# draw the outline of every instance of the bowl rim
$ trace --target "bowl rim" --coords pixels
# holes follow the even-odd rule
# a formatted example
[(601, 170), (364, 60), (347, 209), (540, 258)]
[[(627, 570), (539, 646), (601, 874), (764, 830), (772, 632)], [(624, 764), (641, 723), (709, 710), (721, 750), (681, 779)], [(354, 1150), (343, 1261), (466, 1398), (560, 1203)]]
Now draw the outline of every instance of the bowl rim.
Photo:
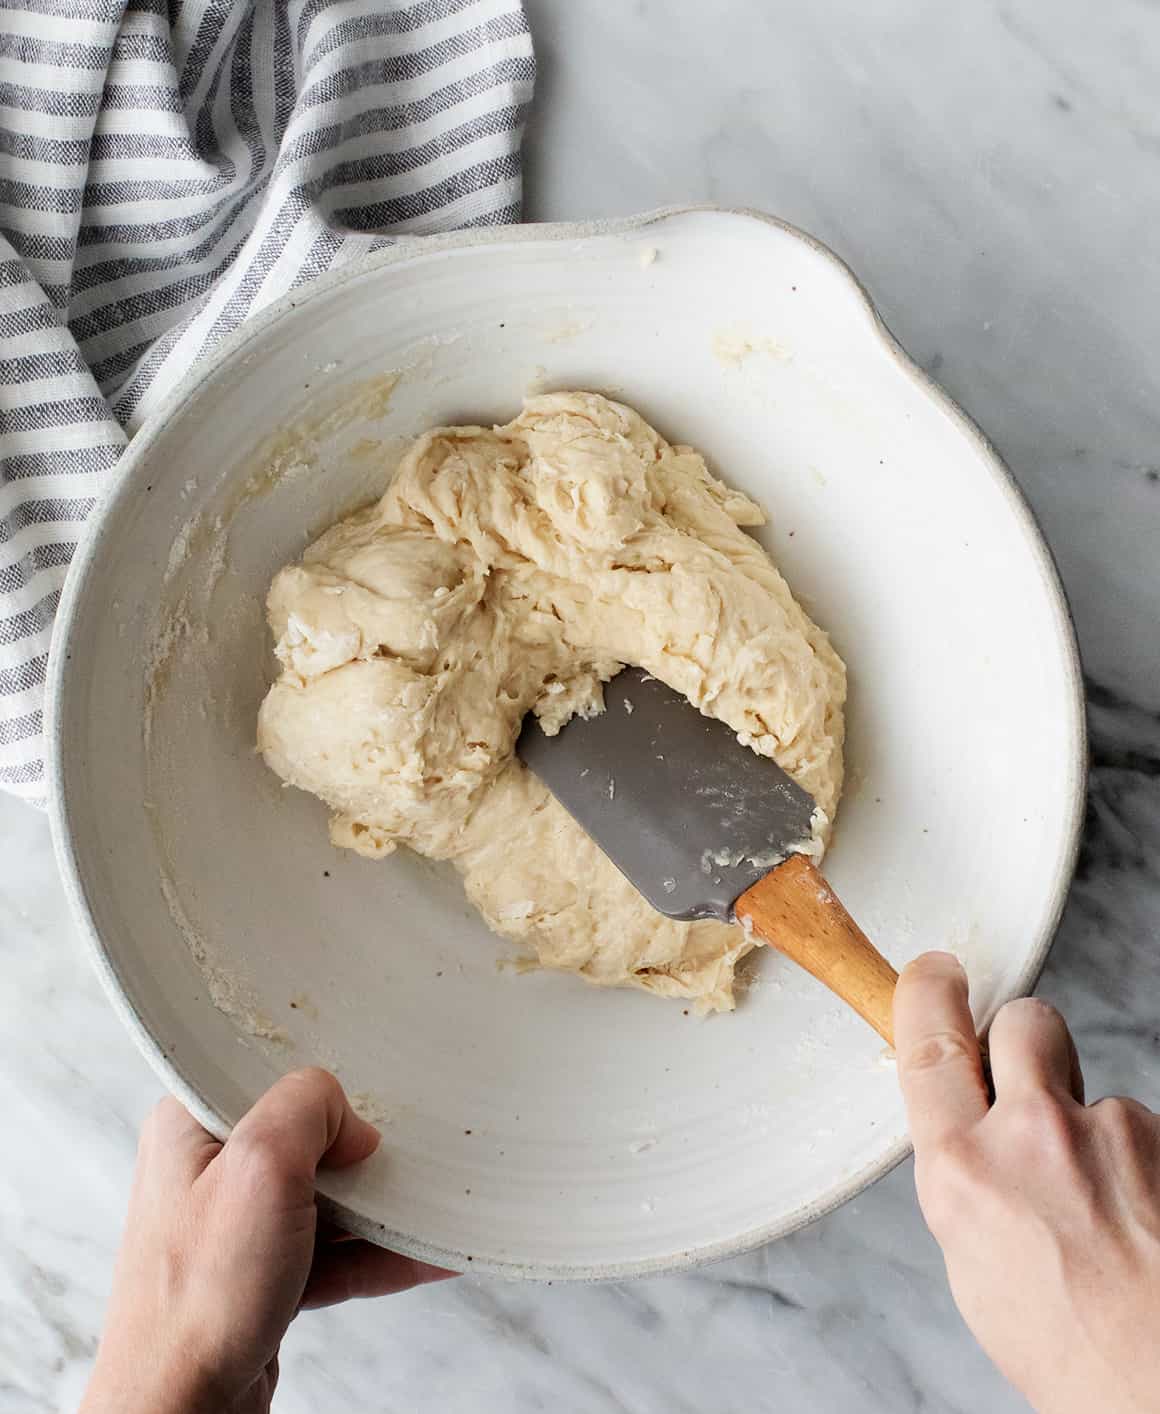
[[(705, 203), (670, 205), (627, 217), (586, 221), (485, 227), (428, 236), (400, 235), (392, 245), (288, 292), (235, 330), (178, 381), (130, 440), (101, 502), (90, 517), (70, 568), (57, 612), (47, 674), (45, 718), (49, 811), (54, 851), (71, 912), (108, 999), (160, 1080), (208, 1131), (224, 1140), (233, 1124), (209, 1105), (151, 1032), (121, 984), (117, 962), (97, 929), (74, 844), (62, 726), (73, 681), (69, 672), (71, 636), (87, 580), (100, 557), (108, 521), (156, 441), (185, 404), (213, 376), (294, 311), (355, 280), (426, 255), (481, 246), (584, 239), (629, 234), (687, 216), (709, 213), (758, 222), (804, 243), (842, 276), (852, 296), (863, 306), (886, 353), (974, 443), (1021, 530), (1056, 613), (1072, 712), (1070, 819), (1067, 840), (1056, 868), (1047, 915), (1013, 990), (1014, 997), (1030, 993), (1040, 977), (1066, 905), (1079, 854), (1087, 788), (1088, 734), (1082, 666), (1075, 622), (1054, 554), (1026, 497), (1002, 457), (978, 425), (904, 349), (885, 322), (864, 284), (828, 245), (786, 221), (756, 209)], [(319, 1182), (320, 1208), (350, 1233), (438, 1266), (533, 1280), (609, 1281), (684, 1271), (741, 1254), (788, 1235), (830, 1213), (894, 1169), (913, 1149), (905, 1131), (877, 1158), (840, 1180), (827, 1192), (771, 1222), (721, 1240), (651, 1259), (591, 1264), (511, 1261), (451, 1250), (388, 1227), (327, 1196), (325, 1176)]]

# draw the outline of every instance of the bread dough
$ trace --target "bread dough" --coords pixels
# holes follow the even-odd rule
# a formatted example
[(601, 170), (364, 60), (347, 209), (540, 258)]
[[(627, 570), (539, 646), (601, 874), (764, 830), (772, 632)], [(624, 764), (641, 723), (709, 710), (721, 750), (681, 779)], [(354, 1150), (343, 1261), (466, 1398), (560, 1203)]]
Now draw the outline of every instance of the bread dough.
[(574, 971), (595, 984), (638, 986), (716, 1011), (732, 1008), (734, 965), (753, 946), (741, 928), (713, 921), (675, 922), (655, 912), (512, 753), (522, 719), (532, 709), (551, 733), (574, 714), (602, 710), (602, 685), (625, 664), (638, 664), (738, 733), (755, 752), (773, 757), (815, 798), (817, 839), (824, 844), (841, 786), (845, 670), (824, 633), (809, 620), (762, 548), (741, 529), (765, 521), (756, 504), (712, 476), (695, 450), (667, 444), (636, 412), (596, 394), (572, 392), (534, 397), (508, 426), (436, 428), (411, 446), (381, 501), (331, 528), (273, 582), (267, 608), (282, 671), (259, 711), (258, 744), (267, 764), (287, 782), (320, 796), (332, 809), (332, 841), (371, 858), (390, 854), (399, 844), (457, 866), (469, 897), (494, 931), (529, 947), (541, 966)]

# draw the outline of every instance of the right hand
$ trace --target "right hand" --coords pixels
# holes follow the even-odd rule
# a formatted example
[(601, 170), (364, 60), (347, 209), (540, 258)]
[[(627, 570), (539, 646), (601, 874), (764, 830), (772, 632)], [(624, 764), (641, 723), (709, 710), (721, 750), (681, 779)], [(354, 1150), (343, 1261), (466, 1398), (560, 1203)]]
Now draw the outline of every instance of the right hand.
[(1136, 1101), (1111, 1097), (1085, 1107), (1082, 1077), (1073, 1040), (1059, 1012), (1036, 998), (1009, 1003), (997, 1014), (988, 1038), (996, 1101), (988, 1101), (963, 968), (946, 953), (929, 953), (909, 964), (898, 982), (894, 1013), (898, 1067), (915, 1150), (915, 1181), (922, 1212), (943, 1253), (954, 1300), (985, 1352), (1041, 1414), (1154, 1414), (1160, 1407), (1160, 1118)]

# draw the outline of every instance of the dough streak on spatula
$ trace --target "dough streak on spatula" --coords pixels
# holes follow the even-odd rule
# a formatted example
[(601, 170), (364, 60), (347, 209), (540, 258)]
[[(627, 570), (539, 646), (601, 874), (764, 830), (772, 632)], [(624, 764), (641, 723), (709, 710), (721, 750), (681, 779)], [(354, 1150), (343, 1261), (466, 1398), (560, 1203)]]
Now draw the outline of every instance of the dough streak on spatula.
[(517, 753), (657, 911), (674, 919), (714, 918), (738, 922), (804, 967), (850, 1005), (891, 1044), (891, 1002), (897, 974), (862, 933), (812, 862), (814, 800), (774, 762), (747, 749), (726, 724), (698, 712), (684, 697), (638, 668), (627, 668), (605, 686), (606, 711), (591, 718), (574, 718), (555, 737), (547, 737), (530, 713), (517, 744)]

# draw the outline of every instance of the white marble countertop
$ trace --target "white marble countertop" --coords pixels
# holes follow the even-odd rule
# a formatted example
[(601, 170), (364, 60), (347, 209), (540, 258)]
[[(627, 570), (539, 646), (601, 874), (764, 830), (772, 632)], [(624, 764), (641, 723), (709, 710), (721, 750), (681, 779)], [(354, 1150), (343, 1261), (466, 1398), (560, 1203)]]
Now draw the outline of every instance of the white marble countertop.
[[(1157, 665), (1160, 515), (1160, 182), (1160, 28), (1150, 7), (1119, 0), (1094, 8), (1082, 0), (991, 0), (963, 6), (833, 0), (795, 7), (740, 0), (528, 0), (542, 71), (528, 151), (528, 218), (565, 220), (701, 199), (766, 208), (822, 237), (860, 273), (896, 334), (990, 432), (1028, 494), (1056, 550), (1075, 611), (1090, 681), (1095, 774), (1081, 872), (1041, 989), (1072, 1018), (1093, 1093), (1124, 1089), (1160, 1104), (1160, 669)], [(692, 1275), (601, 1287), (529, 1287), (478, 1279), (302, 1318), (287, 1338), (277, 1408), (287, 1414), (318, 1410), (522, 1414), (548, 1408), (574, 1414), (714, 1414), (771, 1409), (827, 1414), (1018, 1410), (1025, 1407), (988, 1366), (952, 1309), (936, 1249), (917, 1218), (908, 1164), (842, 1210), (774, 1247)], [(81, 1391), (99, 1324), (129, 1178), (136, 1126), (159, 1089), (99, 992), (67, 919), (43, 817), (0, 798), (0, 1106), (7, 1134), (0, 1174), (0, 1412), (69, 1409)]]

